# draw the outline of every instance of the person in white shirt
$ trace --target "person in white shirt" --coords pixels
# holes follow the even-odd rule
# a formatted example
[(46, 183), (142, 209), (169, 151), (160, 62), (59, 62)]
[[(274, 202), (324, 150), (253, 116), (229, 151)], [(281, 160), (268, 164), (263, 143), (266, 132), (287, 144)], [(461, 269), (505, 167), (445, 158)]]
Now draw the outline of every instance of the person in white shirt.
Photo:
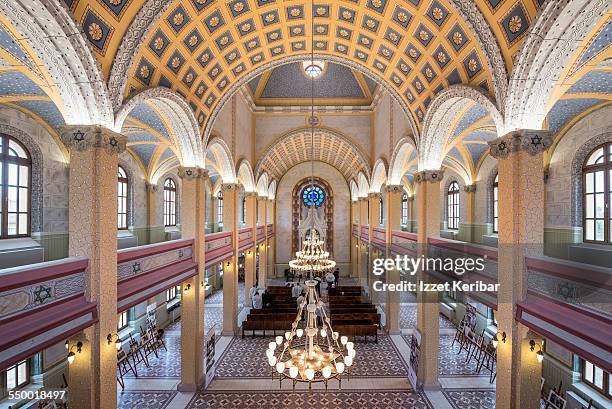
[(328, 289), (332, 288), (333, 285), (335, 281), (335, 277), (333, 273), (331, 271), (326, 274), (325, 279), (327, 283), (327, 287)]
[(256, 309), (262, 309), (263, 305), (263, 301), (261, 291), (259, 291), (254, 295), (253, 300), (253, 308)]
[(297, 297), (301, 294), (302, 290), (300, 285), (294, 284), (292, 288), (292, 298), (296, 298)]
[(254, 303), (254, 295), (256, 294), (257, 290), (258, 289), (256, 284), (254, 284), (252, 288), (249, 291), (250, 298), (251, 302), (252, 307)]

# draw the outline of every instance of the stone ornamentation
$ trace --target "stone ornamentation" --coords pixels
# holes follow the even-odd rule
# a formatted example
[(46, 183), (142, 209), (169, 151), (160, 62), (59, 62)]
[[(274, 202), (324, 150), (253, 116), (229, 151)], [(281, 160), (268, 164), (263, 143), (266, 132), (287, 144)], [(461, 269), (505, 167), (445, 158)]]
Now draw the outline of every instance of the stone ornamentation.
[(259, 197), (258, 196), (257, 192), (245, 192), (244, 195), (245, 198), (255, 197)]
[(371, 199), (380, 199), (382, 198), (382, 194), (378, 192), (372, 192), (368, 193), (368, 198)]
[(89, 126), (70, 125), (61, 127), (61, 140), (68, 149), (83, 152), (95, 148), (104, 148), (110, 154), (119, 154), (126, 150), (127, 137), (121, 134), (112, 131), (108, 129), (97, 125)]
[(444, 170), (425, 170), (419, 172), (415, 174), (415, 183), (429, 182), (433, 183), (436, 182), (440, 182), (443, 178), (444, 174)]
[(390, 193), (397, 192), (401, 192), (403, 188), (401, 185), (386, 185), (385, 187), (385, 191)]
[(472, 193), (476, 192), (476, 184), (473, 184), (469, 185), (465, 185), (464, 187), (464, 191), (468, 193)]
[(178, 175), (181, 179), (190, 180), (201, 178), (208, 178), (208, 172), (206, 169), (195, 167), (184, 167), (180, 166), (178, 170)]
[(223, 183), (225, 184), (221, 184), (221, 189), (223, 192), (228, 191), (235, 191), (239, 189), (239, 185), (234, 183)]
[(146, 189), (148, 193), (155, 193), (158, 191), (158, 187), (157, 184), (148, 183), (147, 181), (146, 185)]
[(187, 257), (191, 257), (193, 248), (190, 246), (149, 256), (134, 260), (118, 264), (117, 277), (118, 282), (141, 275), (160, 268), (172, 265), (182, 260)]
[(507, 158), (511, 152), (526, 151), (531, 155), (535, 155), (544, 151), (552, 145), (553, 139), (549, 131), (525, 130), (515, 131), (495, 140), (488, 142), (490, 147), (490, 152), (493, 157), (499, 159)]

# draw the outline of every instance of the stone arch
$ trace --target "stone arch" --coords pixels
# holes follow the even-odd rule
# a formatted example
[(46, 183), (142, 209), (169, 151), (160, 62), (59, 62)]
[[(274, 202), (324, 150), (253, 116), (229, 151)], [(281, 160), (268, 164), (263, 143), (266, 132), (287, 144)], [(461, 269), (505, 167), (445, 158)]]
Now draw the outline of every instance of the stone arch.
[(403, 176), (405, 165), (409, 162), (410, 149), (416, 150), (416, 145), (414, 141), (411, 137), (404, 137), (399, 140), (394, 149), (389, 167), (388, 178), (388, 184), (393, 185), (399, 185)]
[(101, 125), (109, 128), (113, 127), (114, 118), (104, 79), (98, 62), (92, 52), (89, 43), (82, 34), (82, 30), (70, 14), (65, 5), (53, 0), (17, 0), (0, 2), (0, 13), (14, 25), (15, 30), (20, 34), (21, 38), (36, 54), (40, 64), (46, 72), (48, 80), (59, 96), (58, 106), (67, 125)]
[(177, 225), (180, 224), (181, 205), (181, 201), (182, 187), (180, 179), (176, 172), (168, 171), (161, 176), (156, 184), (158, 190), (161, 194), (159, 196), (161, 199), (161, 214), (163, 219), (163, 212), (164, 184), (167, 179), (171, 179), (174, 183), (176, 188), (176, 202), (175, 206), (176, 222)]
[(276, 180), (272, 180), (269, 186), (268, 191), (268, 198), (272, 200), (276, 199), (275, 198), (277, 186), (277, 182)]
[(358, 187), (355, 181), (356, 180), (351, 180), (349, 184), (349, 187), (352, 201), (357, 201), (359, 192)]
[(370, 184), (370, 192), (380, 192), (383, 186), (387, 180), (387, 174), (386, 167), (384, 159), (381, 158), (376, 161), (373, 168)]
[(220, 137), (214, 136), (209, 142), (206, 149), (212, 153), (216, 160), (219, 172), (223, 183), (236, 183), (236, 177), (233, 164), (233, 160), (229, 148), (223, 139)]
[(510, 81), (510, 86), (504, 109), (504, 113), (506, 121), (502, 135), (517, 129), (541, 129), (551, 95), (569, 60), (594, 25), (609, 11), (609, 2), (605, 0), (584, 1), (580, 0), (553, 0), (546, 2), (537, 19), (531, 28), (517, 56)]
[(572, 161), (571, 174), (571, 218), (572, 226), (577, 227), (582, 227), (583, 217), (583, 208), (582, 197), (583, 193), (582, 184), (582, 169), (584, 162), (589, 154), (598, 146), (604, 143), (612, 142), (612, 132), (606, 132), (595, 136), (583, 144), (577, 151)]
[(359, 190), (358, 198), (363, 198), (367, 197), (368, 193), (369, 193), (370, 189), (367, 177), (366, 176), (363, 172), (359, 172), (358, 176), (357, 177), (357, 182)]
[(242, 159), (239, 164), (237, 170), (237, 180), (244, 188), (244, 192), (255, 192), (256, 188), (255, 181), (252, 169), (250, 164), (247, 159)]
[(257, 190), (258, 196), (263, 197), (264, 197), (268, 196), (269, 178), (267, 173), (263, 172), (259, 177), (257, 184)]
[(199, 134), (199, 128), (192, 110), (189, 105), (182, 96), (175, 92), (163, 87), (156, 87), (147, 89), (136, 94), (129, 99), (118, 111), (116, 115), (115, 126), (115, 131), (120, 132), (124, 122), (130, 112), (140, 104), (146, 102), (150, 103), (157, 107), (167, 118), (174, 133), (176, 143), (181, 156), (180, 161), (182, 166), (191, 167), (199, 166), (204, 168), (204, 155), (202, 147), (202, 143)]
[(43, 161), (43, 155), (37, 143), (28, 135), (23, 131), (10, 125), (0, 124), (0, 133), (13, 137), (25, 146), (29, 153), (31, 158), (31, 183), (30, 224), (32, 233), (37, 233), (42, 231), (43, 223)]
[(443, 159), (442, 154), (445, 144), (445, 139), (449, 130), (459, 111), (464, 105), (465, 101), (472, 101), (479, 104), (489, 111), (495, 123), (499, 136), (503, 128), (504, 121), (502, 116), (493, 100), (478, 88), (464, 85), (454, 85), (439, 93), (429, 107), (425, 116), (423, 128), (418, 146), (418, 170), (436, 170), (440, 168)]

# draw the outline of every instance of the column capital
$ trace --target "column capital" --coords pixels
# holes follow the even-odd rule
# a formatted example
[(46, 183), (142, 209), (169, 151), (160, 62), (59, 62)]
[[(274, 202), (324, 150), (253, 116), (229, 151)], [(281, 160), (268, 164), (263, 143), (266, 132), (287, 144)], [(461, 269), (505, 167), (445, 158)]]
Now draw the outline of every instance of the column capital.
[(497, 159), (505, 159), (511, 152), (526, 151), (531, 155), (535, 155), (544, 151), (553, 144), (553, 138), (550, 131), (542, 130), (516, 130), (492, 141), (488, 141), (491, 156)]
[(385, 188), (385, 192), (392, 193), (396, 192), (401, 193), (403, 189), (403, 186), (401, 185), (386, 185)]
[(364, 202), (368, 200), (368, 197), (358, 197), (357, 201), (360, 202)]
[(222, 183), (221, 186), (221, 191), (235, 191), (239, 190), (239, 185), (236, 183)]
[(476, 184), (471, 184), (469, 185), (465, 185), (464, 187), (464, 191), (468, 193), (472, 193), (476, 192)]
[(256, 198), (258, 197), (257, 192), (244, 192), (244, 195), (245, 199), (248, 198)]
[(440, 169), (441, 170), (426, 170), (415, 173), (415, 183), (428, 182), (434, 183), (435, 182), (440, 182), (443, 178), (444, 174), (444, 170)]
[(272, 199), (268, 197), (267, 200), (268, 202), (272, 204), (273, 203), (275, 202), (275, 199)]
[(113, 154), (118, 154), (126, 150), (127, 137), (121, 134), (99, 125), (67, 125), (60, 128), (60, 137), (67, 149), (81, 152), (89, 150), (93, 148), (103, 148), (109, 153)]
[(153, 183), (147, 182), (146, 183), (146, 191), (149, 193), (154, 193), (158, 191), (158, 185)]
[(382, 194), (378, 192), (372, 192), (368, 193), (368, 198), (371, 199), (380, 199), (382, 198)]
[(203, 168), (195, 167), (186, 167), (180, 166), (178, 170), (178, 176), (182, 179), (189, 180), (201, 178), (205, 179), (208, 178), (208, 170)]

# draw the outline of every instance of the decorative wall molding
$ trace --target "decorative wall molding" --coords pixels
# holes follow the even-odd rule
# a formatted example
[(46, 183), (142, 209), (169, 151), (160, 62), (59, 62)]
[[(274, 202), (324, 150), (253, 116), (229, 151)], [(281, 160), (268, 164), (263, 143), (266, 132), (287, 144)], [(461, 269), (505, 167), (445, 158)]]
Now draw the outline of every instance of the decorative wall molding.
[(426, 170), (415, 173), (415, 183), (429, 182), (432, 183), (441, 182), (444, 176), (444, 170)]
[(526, 151), (531, 155), (535, 155), (543, 152), (551, 146), (553, 142), (553, 136), (549, 131), (535, 130), (517, 130), (508, 134), (489, 142), (491, 156), (497, 159), (503, 159), (508, 157), (511, 152)]
[(201, 178), (205, 179), (208, 178), (208, 170), (202, 168), (196, 167), (184, 167), (180, 166), (178, 169), (178, 174), (179, 178), (187, 180), (192, 180)]
[(126, 150), (127, 137), (121, 134), (114, 132), (107, 128), (96, 125), (67, 125), (60, 128), (60, 137), (65, 146), (70, 150), (82, 152), (95, 148), (103, 148), (110, 154), (118, 154)]

